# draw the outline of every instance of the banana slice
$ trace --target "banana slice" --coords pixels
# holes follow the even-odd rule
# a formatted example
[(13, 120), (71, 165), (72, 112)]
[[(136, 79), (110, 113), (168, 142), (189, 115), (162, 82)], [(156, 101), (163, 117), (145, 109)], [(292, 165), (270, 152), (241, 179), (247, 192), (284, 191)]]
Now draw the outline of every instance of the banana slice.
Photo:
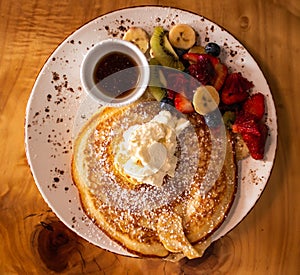
[(194, 29), (190, 26), (186, 24), (178, 24), (171, 28), (169, 32), (169, 40), (172, 45), (173, 46), (180, 49), (184, 49), (186, 50), (190, 48), (195, 44), (196, 40), (196, 35)]
[(194, 94), (193, 98), (193, 102), (194, 108), (196, 112), (202, 115), (208, 114), (208, 113), (213, 111), (218, 107), (220, 100), (218, 91), (212, 86), (206, 85), (208, 86), (201, 86), (197, 88)]
[(143, 29), (139, 27), (130, 27), (123, 37), (123, 41), (124, 40), (131, 42), (137, 46), (138, 46), (140, 50), (145, 54), (149, 47), (149, 37), (146, 31)]
[(150, 44), (152, 52), (152, 56), (163, 66), (174, 68), (183, 71), (185, 68), (183, 64), (179, 59), (179, 58), (168, 39), (162, 26), (156, 26), (150, 39)]
[(206, 53), (205, 48), (199, 45), (198, 45), (191, 47), (188, 52), (191, 53), (204, 54)]

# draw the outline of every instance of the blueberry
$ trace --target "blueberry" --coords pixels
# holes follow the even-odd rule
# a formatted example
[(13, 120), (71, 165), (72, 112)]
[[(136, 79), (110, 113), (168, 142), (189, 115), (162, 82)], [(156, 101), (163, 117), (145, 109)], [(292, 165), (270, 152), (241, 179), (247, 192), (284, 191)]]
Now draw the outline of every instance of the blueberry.
[(216, 57), (218, 57), (220, 53), (221, 50), (219, 45), (213, 42), (208, 43), (205, 47), (205, 49), (206, 53), (210, 54)]
[(171, 98), (165, 97), (160, 101), (161, 105), (161, 108), (167, 110), (168, 110), (174, 107), (174, 102)]
[(167, 97), (163, 97), (165, 98), (162, 98), (161, 103), (166, 103), (170, 105), (174, 106), (174, 102), (171, 98)]

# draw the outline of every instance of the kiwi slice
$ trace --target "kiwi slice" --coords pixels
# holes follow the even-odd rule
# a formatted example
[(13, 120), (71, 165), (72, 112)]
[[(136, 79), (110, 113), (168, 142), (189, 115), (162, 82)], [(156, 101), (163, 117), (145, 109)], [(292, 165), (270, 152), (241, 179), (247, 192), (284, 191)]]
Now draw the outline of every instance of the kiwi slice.
[(162, 66), (165, 66), (173, 68), (180, 70), (184, 70), (184, 66), (183, 64), (179, 59), (179, 58), (171, 45), (164, 30), (162, 26), (158, 26), (154, 28), (153, 34), (151, 37), (150, 41), (150, 45), (152, 49), (154, 57)]
[(167, 92), (165, 88), (167, 84), (165, 78), (161, 69), (161, 65), (155, 58), (151, 58), (149, 61), (150, 68), (150, 73), (149, 90), (150, 92), (157, 101), (161, 101), (165, 96)]

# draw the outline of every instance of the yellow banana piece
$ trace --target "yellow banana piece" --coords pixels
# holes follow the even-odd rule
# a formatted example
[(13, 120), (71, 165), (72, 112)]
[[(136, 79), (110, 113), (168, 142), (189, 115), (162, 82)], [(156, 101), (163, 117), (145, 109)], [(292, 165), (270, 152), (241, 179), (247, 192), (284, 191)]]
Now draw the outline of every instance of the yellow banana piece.
[(186, 50), (190, 48), (195, 44), (196, 40), (196, 34), (193, 28), (190, 26), (186, 24), (177, 24), (170, 29), (169, 34), (169, 40), (170, 42), (175, 48), (184, 49)]
[(139, 27), (130, 27), (122, 39), (133, 43), (134, 44), (145, 54), (149, 47), (149, 37), (146, 31), (143, 29)]
[(197, 88), (194, 94), (193, 99), (193, 105), (196, 112), (202, 115), (208, 114), (209, 112), (213, 111), (218, 107), (220, 100), (218, 91), (212, 86), (207, 85), (205, 86), (201, 86)]

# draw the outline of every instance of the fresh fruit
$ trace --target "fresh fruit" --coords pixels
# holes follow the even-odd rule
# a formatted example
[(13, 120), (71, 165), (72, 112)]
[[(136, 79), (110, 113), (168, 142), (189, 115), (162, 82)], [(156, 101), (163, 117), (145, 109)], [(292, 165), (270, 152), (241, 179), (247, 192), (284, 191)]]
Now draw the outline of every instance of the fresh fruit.
[(197, 45), (192, 47), (191, 47), (188, 52), (189, 53), (205, 54), (206, 52), (204, 47)]
[(208, 60), (212, 63), (213, 67), (214, 65), (220, 62), (219, 59), (212, 56), (204, 53), (204, 54), (188, 52), (182, 57), (186, 60), (187, 60), (192, 64), (198, 63), (203, 61), (203, 59)]
[(180, 71), (172, 70), (167, 73), (167, 84), (168, 94), (170, 98), (174, 98), (174, 93), (183, 93), (185, 97), (186, 97), (190, 100), (192, 100), (193, 92), (194, 91), (190, 89), (190, 79), (193, 79), (189, 77), (187, 77), (187, 74)]
[(146, 31), (143, 29), (139, 27), (130, 27), (123, 37), (124, 40), (131, 42), (134, 44), (145, 54), (149, 47), (149, 37)]
[(217, 109), (220, 100), (219, 95), (216, 89), (212, 86), (201, 86), (196, 89), (196, 90), (193, 97), (193, 105), (196, 112), (202, 115), (205, 115)]
[(250, 154), (254, 159), (259, 160), (263, 159), (264, 157), (265, 144), (268, 132), (268, 127), (264, 124), (259, 122), (258, 126), (260, 134), (261, 135), (256, 135), (245, 133), (241, 133), (242, 137), (246, 144), (249, 150)]
[(180, 59), (186, 52), (187, 54), (187, 50), (176, 48), (174, 48), (174, 50), (179, 58)]
[(226, 111), (223, 115), (223, 120), (224, 124), (227, 128), (231, 129), (236, 117), (235, 113), (231, 111)]
[(183, 57), (183, 59), (184, 59), (190, 62), (190, 64), (195, 64), (199, 62), (201, 62), (201, 61), (206, 54), (202, 54), (190, 52), (186, 53)]
[(164, 97), (161, 101), (161, 103), (170, 104), (168, 105), (174, 106), (174, 102), (171, 98), (167, 97)]
[(250, 154), (253, 158), (258, 160), (263, 159), (264, 155), (264, 151), (266, 139), (267, 138), (268, 128), (265, 123), (263, 123), (262, 119), (264, 115), (265, 110), (264, 99), (264, 95), (260, 93), (257, 93), (252, 95), (247, 99), (238, 113), (235, 121), (232, 127), (232, 131), (241, 135), (242, 138), (249, 150)]
[(211, 84), (215, 76), (215, 72), (214, 67), (209, 58), (206, 57), (206, 55), (200, 55), (197, 58), (196, 62), (192, 64), (188, 67), (189, 74), (194, 77), (203, 85), (207, 85)]
[(222, 87), (227, 76), (228, 70), (225, 65), (221, 63), (219, 59), (211, 55), (207, 54), (188, 53), (183, 56), (184, 59), (188, 60), (191, 64), (188, 69), (191, 75), (198, 79), (203, 85), (212, 85), (219, 91)]
[(217, 91), (220, 91), (224, 83), (228, 73), (228, 69), (227, 66), (226, 66), (220, 62), (214, 66), (216, 74), (213, 82), (213, 86), (215, 87)]
[[(254, 159), (262, 159), (264, 156), (264, 150), (268, 132), (268, 128), (262, 120), (265, 112), (264, 94), (257, 93), (250, 96), (251, 90), (254, 86), (252, 82), (247, 79), (239, 72), (228, 74), (228, 69), (226, 65), (222, 63), (218, 57), (221, 53), (221, 49), (219, 45), (213, 42), (208, 43), (205, 47), (199, 45), (195, 45), (196, 39), (196, 34), (190, 26), (183, 24), (178, 24), (170, 29), (168, 36), (162, 27), (155, 27), (153, 34), (150, 40), (150, 51), (151, 60), (155, 60), (155, 64), (176, 69), (170, 72), (157, 70), (155, 78), (159, 80), (159, 84), (160, 88), (152, 88), (152, 93), (156, 99), (161, 101), (162, 108), (171, 108), (172, 105), (179, 111), (183, 113), (189, 113), (196, 112), (203, 116), (208, 126), (214, 128), (224, 122), (227, 129), (232, 131), (236, 138), (236, 143), (235, 148), (238, 159), (243, 159), (250, 154)], [(178, 70), (186, 72), (192, 77), (186, 77), (185, 73), (178, 71)], [(219, 107), (223, 116), (221, 116), (218, 107)]]
[(183, 64), (179, 59), (176, 53), (172, 47), (166, 35), (164, 30), (162, 26), (158, 26), (154, 28), (154, 30), (153, 34), (150, 39), (150, 45), (152, 50), (152, 54), (157, 61), (163, 66), (165, 66), (173, 68), (180, 70), (184, 70), (184, 66)]
[(247, 79), (243, 77), (241, 73), (237, 72), (239, 73), (233, 73), (229, 75), (226, 79), (222, 90), (221, 97), (222, 102), (228, 105), (239, 103), (244, 101), (248, 98), (249, 94), (249, 90), (253, 87), (253, 83), (248, 81)]
[(162, 71), (162, 67), (156, 59), (153, 58), (149, 60), (150, 70), (150, 80), (148, 85), (149, 89), (150, 92), (157, 101), (161, 101), (165, 96), (167, 92), (166, 87), (166, 80)]
[(246, 113), (243, 110), (239, 112), (233, 125), (232, 126), (232, 131), (235, 133), (241, 133), (241, 134), (245, 133), (255, 135), (260, 135), (258, 124), (256, 119), (253, 115)]
[(212, 55), (213, 56), (218, 57), (220, 55), (221, 49), (219, 45), (213, 42), (208, 43), (205, 47), (205, 52)]
[(167, 93), (166, 97), (172, 100), (174, 100), (176, 92), (170, 89), (167, 89)]
[(166, 97), (164, 97), (160, 102), (161, 109), (170, 110), (174, 107), (174, 100), (170, 98)]
[(246, 144), (241, 135), (242, 134), (236, 134), (234, 137), (235, 144), (236, 160), (238, 161), (243, 159), (249, 156), (249, 150)]
[(185, 94), (180, 93), (176, 93), (175, 95), (174, 104), (175, 108), (179, 111), (186, 114), (186, 113), (190, 113), (194, 112), (194, 109), (192, 105), (191, 101), (188, 100), (184, 95)]
[(194, 29), (190, 26), (186, 24), (177, 24), (170, 29), (169, 34), (169, 40), (172, 45), (176, 48), (182, 49), (186, 50), (190, 48), (195, 44), (196, 40), (196, 35)]
[(264, 95), (260, 93), (256, 93), (256, 94), (251, 95), (245, 102), (243, 106), (243, 110), (247, 113), (251, 114), (255, 116), (257, 120), (261, 120), (263, 118), (265, 110), (264, 97)]
[(264, 155), (264, 151), (266, 139), (267, 138), (268, 128), (262, 121), (258, 121), (255, 115), (246, 112), (243, 110), (238, 113), (238, 114), (234, 124), (232, 126), (232, 131), (235, 133), (239, 133), (242, 137), (246, 144), (249, 150), (251, 156), (255, 159), (263, 159)]

